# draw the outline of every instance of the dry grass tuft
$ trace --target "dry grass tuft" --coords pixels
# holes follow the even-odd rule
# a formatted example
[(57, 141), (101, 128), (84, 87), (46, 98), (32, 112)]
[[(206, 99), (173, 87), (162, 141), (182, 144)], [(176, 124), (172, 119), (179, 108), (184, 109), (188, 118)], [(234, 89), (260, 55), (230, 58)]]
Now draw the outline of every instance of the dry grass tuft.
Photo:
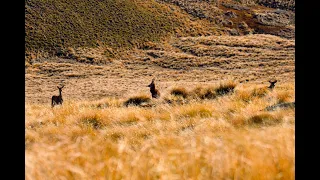
[(139, 106), (143, 104), (143, 103), (147, 103), (151, 101), (150, 97), (147, 95), (140, 95), (132, 97), (131, 97), (127, 100), (124, 102), (125, 107), (126, 106), (132, 105), (136, 106)]
[(204, 87), (197, 86), (199, 87), (194, 88), (192, 92), (194, 96), (194, 97), (202, 99), (212, 99), (216, 98), (217, 94), (216, 91), (216, 87), (212, 86)]
[(252, 90), (251, 95), (251, 96), (258, 97), (260, 98), (265, 96), (269, 91), (269, 89), (265, 87), (258, 87), (258, 88), (256, 87)]
[(177, 111), (177, 115), (175, 115), (179, 118), (177, 119), (182, 118), (190, 118), (199, 117), (204, 118), (211, 117), (212, 115), (213, 107), (207, 104), (202, 104), (192, 103), (194, 104), (190, 104), (183, 106), (179, 107), (174, 111)]
[(292, 101), (292, 99), (294, 99), (292, 94), (291, 94), (286, 91), (278, 91), (276, 94), (277, 103), (282, 103)]
[(236, 88), (237, 83), (233, 81), (229, 80), (230, 81), (221, 82), (219, 86), (217, 87), (215, 91), (216, 91), (217, 95), (225, 95), (231, 93), (235, 92), (234, 91), (235, 86)]
[(275, 125), (281, 123), (283, 121), (282, 117), (281, 117), (267, 113), (262, 113), (260, 114), (254, 115), (247, 120), (248, 125), (258, 126), (262, 126)]
[(217, 97), (217, 96), (221, 96), (229, 94), (234, 92), (234, 90), (237, 84), (233, 81), (221, 81), (219, 85), (203, 86), (198, 86), (191, 91), (190, 94), (192, 94), (194, 98), (199, 99), (213, 99)]
[(164, 97), (163, 98), (164, 102), (171, 105), (180, 105), (185, 104), (189, 102), (189, 100), (182, 97), (183, 96), (179, 96), (171, 95), (171, 94)]
[(237, 99), (241, 100), (245, 102), (249, 102), (252, 101), (257, 98), (257, 99), (265, 97), (269, 94), (270, 94), (270, 90), (266, 87), (256, 86), (252, 86), (254, 87), (246, 88), (241, 88), (237, 89), (236, 94)]
[(187, 98), (189, 96), (189, 92), (185, 89), (187, 88), (181, 87), (174, 87), (170, 92), (170, 94), (176, 96), (180, 96), (184, 98)]
[(94, 128), (95, 129), (97, 129), (102, 128), (104, 123), (102, 123), (102, 118), (99, 114), (95, 112), (90, 112), (92, 113), (87, 113), (83, 115), (80, 117), (79, 118), (79, 122), (83, 125)]

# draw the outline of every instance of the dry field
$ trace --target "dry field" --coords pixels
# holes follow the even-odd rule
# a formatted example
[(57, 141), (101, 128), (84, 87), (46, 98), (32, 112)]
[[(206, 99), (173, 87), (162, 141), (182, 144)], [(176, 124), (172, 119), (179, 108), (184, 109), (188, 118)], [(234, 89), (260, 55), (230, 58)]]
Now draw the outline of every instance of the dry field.
[[(147, 50), (138, 49), (130, 51), (118, 58), (106, 61), (106, 63), (82, 63), (75, 60), (56, 58), (37, 60), (31, 64), (26, 64), (25, 85), (26, 83), (26, 103), (43, 103), (50, 104), (51, 96), (59, 94), (56, 86), (63, 82), (66, 85), (63, 91), (63, 96), (66, 101), (73, 100), (96, 100), (107, 97), (113, 97), (126, 98), (141, 93), (149, 93), (148, 85), (154, 76), (156, 79), (156, 86), (161, 92), (168, 91), (172, 86), (181, 85), (188, 87), (201, 84), (206, 85), (213, 84), (228, 79), (232, 79), (238, 82), (244, 81), (249, 84), (259, 84), (269, 86), (268, 80), (272, 78), (278, 79), (278, 84), (287, 83), (287, 82), (294, 83), (294, 50), (295, 46), (294, 41), (270, 35), (249, 35), (245, 36), (222, 36), (184, 37), (159, 44)], [(85, 56), (93, 56), (95, 55), (89, 54)]]
[[(295, 102), (294, 75), (294, 41), (270, 35), (255, 35), (243, 36), (225, 36), (183, 37), (157, 44), (148, 49), (136, 49), (116, 58), (98, 62), (86, 63), (75, 60), (57, 58), (39, 59), (30, 64), (26, 63), (25, 84), (26, 82), (25, 159), (26, 179), (241, 179), (295, 179), (295, 109), (278, 109), (274, 111), (260, 111), (267, 106), (283, 102)], [(124, 107), (124, 102), (134, 96), (151, 98), (148, 86), (154, 76), (156, 85), (161, 93), (161, 98), (149, 101), (147, 107), (133, 106)], [(50, 104), (51, 96), (59, 94), (56, 86), (62, 83), (66, 85), (63, 91), (64, 105), (51, 108)], [(230, 94), (218, 95), (216, 90), (225, 83), (235, 87)], [(273, 91), (267, 90), (268, 80), (274, 78), (278, 80)], [(183, 96), (169, 94), (174, 89), (179, 89)]]

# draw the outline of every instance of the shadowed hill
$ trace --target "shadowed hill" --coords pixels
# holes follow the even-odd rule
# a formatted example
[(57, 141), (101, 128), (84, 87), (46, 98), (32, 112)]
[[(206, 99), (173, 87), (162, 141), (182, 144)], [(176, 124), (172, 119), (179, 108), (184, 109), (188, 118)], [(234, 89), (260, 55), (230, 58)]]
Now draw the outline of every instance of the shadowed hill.
[(178, 23), (176, 19), (172, 19), (169, 11), (162, 5), (147, 1), (149, 6), (139, 4), (138, 1), (116, 0), (99, 1), (95, 0), (88, 0), (84, 1), (78, 0), (71, 1), (65, 0), (35, 0), (31, 1), (27, 0), (25, 4), (25, 24), (26, 36), (25, 41), (26, 51), (41, 50), (49, 52), (56, 51), (63, 47), (95, 47), (100, 43), (113, 47), (129, 46), (136, 45), (142, 42), (151, 41), (157, 41), (168, 32), (172, 31), (174, 25)]

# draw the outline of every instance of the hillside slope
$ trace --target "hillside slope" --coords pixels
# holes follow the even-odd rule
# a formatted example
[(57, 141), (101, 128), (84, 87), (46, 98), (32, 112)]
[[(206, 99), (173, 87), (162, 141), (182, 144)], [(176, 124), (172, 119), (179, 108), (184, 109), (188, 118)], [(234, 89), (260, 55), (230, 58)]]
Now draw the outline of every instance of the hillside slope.
[[(278, 2), (289, 2), (278, 5), (274, 3), (267, 3), (263, 1), (235, 1), (225, 0), (221, 1), (205, 0), (196, 1), (190, 0), (137, 0), (133, 1), (125, 0), (102, 0), (98, 1), (94, 0), (83, 1), (77, 0), (73, 1), (61, 0), (27, 0), (25, 3), (25, 37), (26, 59), (35, 58), (33, 54), (46, 53), (50, 56), (54, 55), (63, 56), (67, 56), (67, 48), (86, 48), (107, 47), (114, 50), (105, 50), (100, 54), (107, 57), (120, 49), (145, 48), (149, 47), (150, 42), (155, 43), (168, 39), (168, 37), (220, 35), (242, 35), (256, 33), (270, 34), (288, 38), (294, 38), (294, 11), (294, 4), (287, 0), (283, 0)], [(284, 10), (270, 8), (268, 7), (279, 7)]]
[(172, 29), (174, 23), (179, 23), (174, 19), (170, 18), (171, 14), (162, 6), (155, 3), (149, 2), (153, 7), (140, 6), (137, 2), (133, 1), (110, 0), (106, 1), (102, 1), (90, 0), (86, 1), (76, 0), (72, 1), (64, 0), (35, 0), (33, 1), (26, 1), (25, 9), (26, 47), (26, 51), (38, 50), (53, 51), (63, 47), (77, 47), (86, 46), (93, 47), (97, 46), (99, 42), (107, 45), (116, 47), (125, 46), (130, 46), (141, 42), (158, 40), (159, 38)]

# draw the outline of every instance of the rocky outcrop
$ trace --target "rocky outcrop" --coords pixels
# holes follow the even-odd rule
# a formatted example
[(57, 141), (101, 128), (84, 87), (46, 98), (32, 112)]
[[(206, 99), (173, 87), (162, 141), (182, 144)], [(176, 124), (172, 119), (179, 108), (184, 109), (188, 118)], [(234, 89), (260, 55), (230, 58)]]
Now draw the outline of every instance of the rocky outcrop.
[(280, 103), (275, 105), (269, 106), (264, 109), (266, 111), (273, 111), (277, 109), (286, 109), (293, 108), (291, 109), (295, 108), (295, 102), (287, 102), (285, 103)]
[(258, 3), (259, 4), (267, 7), (279, 9), (295, 11), (295, 0), (289, 0), (283, 1), (285, 0), (259, 0)]
[(262, 13), (255, 13), (253, 16), (253, 18), (255, 18), (257, 22), (263, 25), (274, 26), (285, 26), (294, 24), (294, 17), (295, 19), (294, 13), (288, 11), (280, 10), (273, 10), (275, 11), (271, 11)]

